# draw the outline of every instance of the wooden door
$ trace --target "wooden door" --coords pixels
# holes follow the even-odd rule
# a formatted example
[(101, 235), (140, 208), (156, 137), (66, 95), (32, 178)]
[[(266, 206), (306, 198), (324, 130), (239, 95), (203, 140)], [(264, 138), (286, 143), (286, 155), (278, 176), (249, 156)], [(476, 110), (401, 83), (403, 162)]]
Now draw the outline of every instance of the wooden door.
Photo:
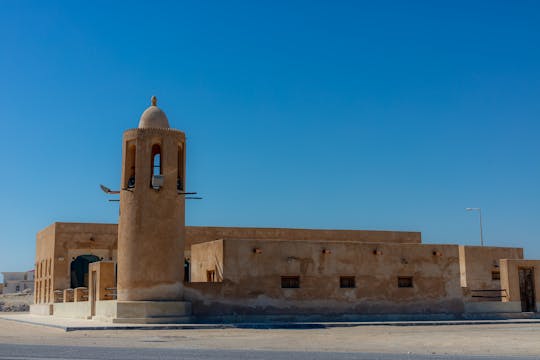
[(519, 268), (519, 277), (520, 293), (522, 312), (532, 312), (536, 311), (536, 300), (534, 282), (534, 268)]

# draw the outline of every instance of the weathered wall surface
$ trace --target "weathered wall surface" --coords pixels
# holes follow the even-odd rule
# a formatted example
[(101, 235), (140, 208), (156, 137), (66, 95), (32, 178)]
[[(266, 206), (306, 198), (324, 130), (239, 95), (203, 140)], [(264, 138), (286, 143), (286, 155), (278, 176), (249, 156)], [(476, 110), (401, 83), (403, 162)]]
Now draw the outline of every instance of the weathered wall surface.
[(76, 223), (54, 223), (37, 234), (36, 247), (35, 298), (37, 303), (52, 303), (54, 298), (53, 291), (70, 288), (70, 264), (78, 255), (94, 255), (106, 260), (116, 261), (117, 245), (117, 224)]
[(34, 290), (34, 302), (35, 304), (52, 302), (54, 265), (53, 263), (54, 255), (55, 224), (54, 223), (39, 232), (36, 236), (36, 250), (35, 267)]
[(109, 260), (116, 261), (117, 247), (116, 224), (69, 223), (56, 223), (55, 264), (55, 279), (54, 277), (55, 288), (64, 289), (70, 287), (70, 266), (71, 262), (81, 255), (94, 255), (104, 260)]
[(461, 283), (463, 287), (467, 287), (472, 290), (478, 290), (501, 289), (501, 284), (499, 280), (492, 280), (492, 272), (499, 272), (499, 259), (523, 259), (523, 248), (516, 248), (477, 246), (460, 246), (460, 255)]
[(116, 284), (115, 279), (115, 269), (116, 263), (112, 261), (101, 261), (89, 264), (89, 286), (88, 290), (89, 296), (89, 301), (94, 301), (115, 300), (115, 294), (112, 288), (115, 288)]
[[(70, 287), (70, 264), (77, 256), (89, 254), (98, 256), (104, 260), (117, 260), (118, 224), (77, 223), (64, 223), (58, 222), (52, 224), (38, 233), (36, 239), (36, 256), (35, 303), (49, 303), (53, 301), (53, 291), (57, 289), (61, 290)], [(323, 230), (301, 229), (267, 228), (213, 227), (205, 227), (187, 226), (186, 230), (185, 255), (190, 257), (191, 244), (202, 243), (219, 239), (233, 238), (258, 240), (263, 239), (286, 240), (334, 240), (356, 242), (381, 243), (421, 243), (421, 234), (416, 232), (373, 231), (353, 230)]]
[[(223, 283), (211, 284), (190, 284), (190, 297), (194, 302), (194, 311), (202, 313), (247, 312), (293, 313), (314, 311), (363, 313), (453, 311), (462, 307), (460, 286), (466, 286), (470, 289), (497, 289), (503, 287), (500, 282), (492, 280), (492, 271), (499, 271), (499, 259), (523, 259), (522, 248), (509, 248), (393, 243), (375, 243), (369, 232), (363, 232), (366, 237), (360, 237), (362, 232), (344, 241), (331, 240), (345, 235), (348, 231), (278, 229), (187, 227), (187, 238), (198, 241), (221, 235), (241, 234), (245, 236), (254, 232), (258, 234), (256, 239), (231, 239), (195, 244), (193, 250), (200, 255), (192, 255), (192, 282), (206, 281), (206, 271), (215, 268), (217, 280), (223, 279)], [(107, 260), (117, 261), (117, 224), (55, 223), (38, 233), (36, 244), (35, 303), (50, 303), (54, 300), (53, 291), (70, 287), (70, 262), (80, 255), (91, 254)], [(279, 277), (287, 275), (300, 276), (301, 289), (281, 289)], [(353, 289), (339, 289), (339, 276), (355, 276), (357, 286)], [(397, 288), (397, 276), (413, 276), (414, 288)], [(330, 241), (312, 240), (327, 233), (330, 232)], [(263, 240), (266, 236), (286, 236), (278, 240)], [(302, 232), (301, 239), (284, 240)], [(323, 255), (322, 248), (328, 248), (331, 253)], [(392, 232), (376, 232), (376, 236), (381, 236)], [(261, 254), (254, 254), (253, 248), (260, 248)], [(407, 233), (395, 233), (391, 239)], [(373, 250), (378, 250), (379, 255), (374, 255)], [(203, 301), (201, 296), (209, 296)]]
[(191, 282), (207, 282), (207, 271), (214, 271), (215, 275), (215, 281), (219, 282), (223, 280), (223, 240), (217, 240), (199, 244), (195, 244), (192, 246), (191, 257), (190, 278)]
[(186, 250), (193, 244), (222, 239), (240, 239), (263, 240), (307, 240), (320, 241), (324, 240), (337, 241), (345, 241), (371, 243), (400, 243), (417, 244), (421, 243), (421, 232), (385, 231), (357, 230), (331, 230), (309, 229), (277, 228), (257, 228), (235, 227), (214, 227), (186, 226)]
[[(395, 313), (461, 313), (463, 309), (462, 293), (460, 285), (458, 245), (365, 244), (350, 242), (312, 241), (224, 240), (224, 283), (189, 284), (185, 299), (193, 302), (194, 315), (243, 314), (298, 314), (307, 313), (328, 314), (351, 313), (372, 314)], [(281, 276), (300, 276), (300, 289), (281, 288)], [(340, 288), (340, 276), (355, 276), (356, 288)], [(413, 288), (398, 288), (398, 276), (409, 276), (413, 278)], [(254, 248), (260, 249), (260, 253), (253, 252)]]

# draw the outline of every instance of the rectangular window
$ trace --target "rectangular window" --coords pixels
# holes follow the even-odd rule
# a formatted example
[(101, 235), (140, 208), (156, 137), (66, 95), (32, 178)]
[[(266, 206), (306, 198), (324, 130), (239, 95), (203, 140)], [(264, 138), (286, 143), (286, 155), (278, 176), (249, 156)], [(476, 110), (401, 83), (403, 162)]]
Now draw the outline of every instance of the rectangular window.
[(492, 280), (500, 280), (500, 271), (492, 271)]
[(282, 276), (281, 279), (281, 288), (300, 288), (300, 277), (298, 276)]
[(413, 286), (413, 278), (411, 277), (398, 277), (398, 287), (401, 288), (412, 288)]
[(341, 276), (340, 279), (340, 288), (355, 288), (355, 277), (353, 276)]

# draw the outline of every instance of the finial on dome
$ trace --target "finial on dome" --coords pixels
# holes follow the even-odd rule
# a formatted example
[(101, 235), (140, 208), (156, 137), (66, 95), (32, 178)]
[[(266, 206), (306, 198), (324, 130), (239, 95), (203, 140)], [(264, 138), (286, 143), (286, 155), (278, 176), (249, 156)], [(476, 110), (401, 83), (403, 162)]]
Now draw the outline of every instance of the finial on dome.
[(151, 100), (151, 105), (143, 113), (140, 118), (139, 124), (139, 128), (169, 128), (169, 123), (166, 115), (157, 105), (157, 97), (152, 95)]

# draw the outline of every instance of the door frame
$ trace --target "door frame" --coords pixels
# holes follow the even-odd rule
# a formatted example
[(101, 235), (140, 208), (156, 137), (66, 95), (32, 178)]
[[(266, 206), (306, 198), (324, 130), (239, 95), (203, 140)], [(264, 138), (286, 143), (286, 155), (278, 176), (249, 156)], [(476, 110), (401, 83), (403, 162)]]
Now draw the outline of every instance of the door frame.
[[(519, 266), (518, 269), (518, 278), (520, 293), (521, 308), (522, 312), (537, 312), (536, 303), (535, 275), (535, 267)], [(529, 280), (526, 277), (526, 273), (530, 271), (531, 276)], [(526, 291), (530, 288), (531, 290), (530, 292)], [(529, 284), (529, 286), (526, 285)]]

